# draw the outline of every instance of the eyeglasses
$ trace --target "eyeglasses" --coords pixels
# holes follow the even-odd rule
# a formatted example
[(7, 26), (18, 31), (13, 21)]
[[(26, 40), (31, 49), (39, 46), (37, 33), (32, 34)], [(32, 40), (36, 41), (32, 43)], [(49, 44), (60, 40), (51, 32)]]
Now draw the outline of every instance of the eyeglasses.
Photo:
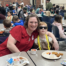
[(40, 26), (39, 29), (44, 29), (42, 28), (47, 29), (47, 27), (44, 27)]

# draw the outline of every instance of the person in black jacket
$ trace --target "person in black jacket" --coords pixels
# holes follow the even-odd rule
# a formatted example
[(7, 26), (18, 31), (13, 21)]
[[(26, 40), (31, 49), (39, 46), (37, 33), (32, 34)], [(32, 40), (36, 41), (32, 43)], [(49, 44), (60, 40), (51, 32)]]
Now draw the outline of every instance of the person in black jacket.
[(4, 7), (0, 7), (0, 13), (4, 15), (6, 15), (6, 11)]

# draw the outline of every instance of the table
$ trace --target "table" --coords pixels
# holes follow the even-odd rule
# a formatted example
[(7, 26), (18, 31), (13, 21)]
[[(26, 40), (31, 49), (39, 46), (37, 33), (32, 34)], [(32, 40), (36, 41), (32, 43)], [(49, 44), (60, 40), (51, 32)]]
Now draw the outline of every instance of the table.
[(2, 24), (0, 24), (0, 32), (2, 28), (3, 29), (4, 29), (4, 25)]
[(0, 57), (0, 66), (7, 66), (6, 61), (7, 59), (15, 56), (21, 56), (25, 57), (29, 60), (30, 64), (25, 66), (35, 66), (29, 57), (26, 52), (21, 52), (19, 53), (15, 53), (4, 56)]
[(41, 14), (35, 14), (39, 17), (42, 17)]
[(63, 58), (64, 60), (66, 57), (66, 52), (62, 51), (58, 51), (61, 52), (64, 54), (61, 58), (62, 59), (55, 60), (50, 60), (46, 59), (41, 56), (42, 52), (47, 51), (45, 50), (39, 50), (38, 49), (37, 54), (33, 55), (29, 53), (32, 51), (29, 51), (27, 52), (36, 65), (37, 66), (62, 66), (61, 63)]

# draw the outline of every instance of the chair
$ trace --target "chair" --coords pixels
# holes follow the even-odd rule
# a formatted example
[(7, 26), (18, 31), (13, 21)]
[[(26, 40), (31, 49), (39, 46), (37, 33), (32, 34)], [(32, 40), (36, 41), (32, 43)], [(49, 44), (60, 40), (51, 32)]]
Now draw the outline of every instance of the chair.
[(50, 18), (52, 17), (44, 16), (42, 17), (42, 21), (46, 22), (50, 22)]
[(7, 38), (9, 35), (9, 33), (4, 33), (0, 35), (0, 44), (4, 42)]
[(60, 12), (59, 15), (62, 15), (60, 16), (64, 17), (64, 13), (62, 12)]
[(51, 25), (53, 23), (55, 18), (51, 18), (50, 21)]
[(48, 27), (48, 31), (52, 32), (52, 24), (48, 22), (46, 22)]
[(9, 36), (0, 36), (0, 44), (4, 42), (7, 38)]
[(0, 23), (3, 23), (3, 20), (0, 20)]
[(60, 38), (59, 32), (59, 28), (58, 30), (57, 26), (52, 26), (52, 31), (55, 36), (56, 37), (58, 42), (61, 41), (65, 41), (65, 39), (64, 38)]

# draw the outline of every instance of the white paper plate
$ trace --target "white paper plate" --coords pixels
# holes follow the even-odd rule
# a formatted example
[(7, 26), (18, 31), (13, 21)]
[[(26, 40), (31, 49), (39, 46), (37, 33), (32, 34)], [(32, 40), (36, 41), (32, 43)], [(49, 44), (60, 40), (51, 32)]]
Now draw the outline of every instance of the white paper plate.
[[(43, 57), (47, 59), (57, 59), (61, 58), (61, 55), (58, 57), (55, 55), (51, 53), (53, 52), (59, 52), (57, 51), (48, 51), (50, 50), (46, 51), (42, 53), (42, 57)], [(47, 54), (48, 52), (52, 54), (49, 54), (51, 55)]]
[[(11, 57), (13, 60), (21, 57), (24, 58), (21, 60), (25, 61), (23, 63), (19, 63), (18, 65), (17, 64), (15, 65), (13, 62), (13, 65), (9, 63), (8, 64), (8, 60), (7, 62), (6, 60), (7, 66), (24, 66), (24, 65), (29, 64), (29, 62), (27, 58), (20, 56), (14, 56), (16, 57)], [(6, 59), (9, 60), (11, 58)]]

